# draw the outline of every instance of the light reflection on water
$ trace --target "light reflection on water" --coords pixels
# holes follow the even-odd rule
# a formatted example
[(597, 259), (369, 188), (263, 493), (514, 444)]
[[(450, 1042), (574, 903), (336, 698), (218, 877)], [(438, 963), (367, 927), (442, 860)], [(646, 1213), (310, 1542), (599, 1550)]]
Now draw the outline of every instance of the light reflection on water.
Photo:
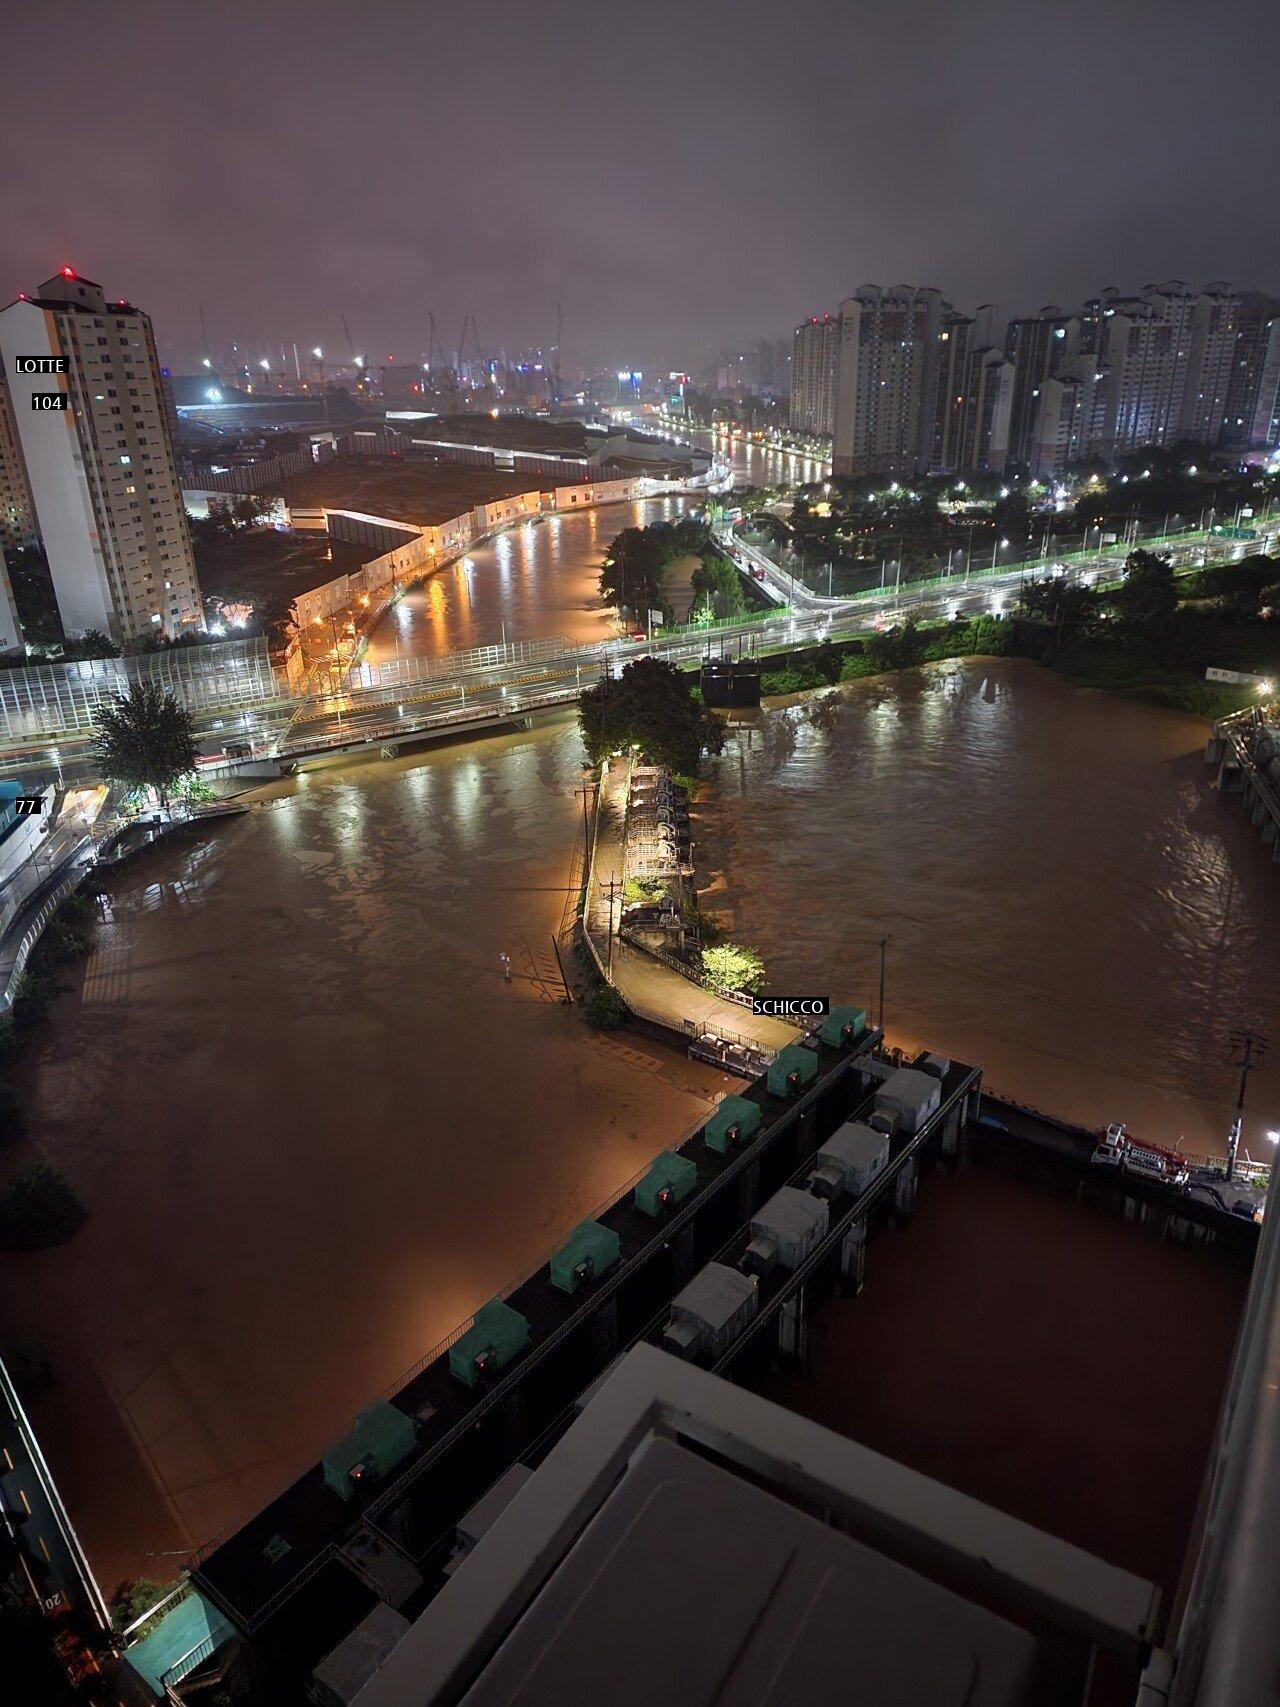
[[(1267, 854), (1241, 815), (1211, 789), (1202, 759), (1203, 723), (1081, 690), (1029, 665), (995, 662), (846, 688), (762, 717), (733, 739), (704, 794), (696, 829), (699, 863), (722, 875), (726, 891), (712, 898), (736, 933), (762, 951), (778, 992), (874, 995), (880, 936), (888, 935), (888, 1023), (903, 1041), (924, 1042), (984, 1063), (995, 1087), (1093, 1125), (1120, 1118), (1164, 1141), (1186, 1136), (1188, 1148), (1219, 1149), (1235, 1097), (1227, 1032), (1244, 1024), (1266, 1029), (1280, 1012), (1280, 970), (1273, 950), (1280, 919), (1280, 890)], [(1254, 1073), (1245, 1133), (1256, 1155), (1273, 1120), (1280, 1080), (1274, 1067)]]

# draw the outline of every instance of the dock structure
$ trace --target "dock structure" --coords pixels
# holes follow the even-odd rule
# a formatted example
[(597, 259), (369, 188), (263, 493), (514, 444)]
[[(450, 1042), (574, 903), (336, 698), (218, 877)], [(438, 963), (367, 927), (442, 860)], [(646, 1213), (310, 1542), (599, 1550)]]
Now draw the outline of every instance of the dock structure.
[(1273, 862), (1280, 863), (1280, 701), (1236, 714), (1215, 724), (1206, 748), (1206, 762), (1217, 767), (1217, 785), (1222, 792), (1238, 794), (1255, 827), (1259, 829), (1264, 843), (1271, 846)]
[[(697, 1180), (653, 1211), (642, 1189), (649, 1169), (588, 1219), (617, 1240), (619, 1256), (566, 1290), (560, 1269), (549, 1263), (503, 1293), (503, 1302), (529, 1325), (528, 1342), (469, 1384), (451, 1368), (450, 1352), (476, 1325), (470, 1320), (419, 1362), (387, 1395), (388, 1403), (414, 1424), (416, 1443), (388, 1477), (368, 1472), (336, 1495), (318, 1464), (234, 1532), (210, 1544), (192, 1560), (192, 1579), (241, 1633), (292, 1647), (320, 1634), (317, 1652), (296, 1654), (305, 1672), (372, 1608), (383, 1580), (394, 1582), (396, 1610), (420, 1603), (437, 1580), (453, 1546), (458, 1521), (510, 1465), (572, 1417), (574, 1401), (630, 1345), (647, 1336), (658, 1342), (673, 1298), (811, 1158), (822, 1141), (866, 1101), (878, 1078), (880, 1032), (867, 1030), (843, 1048), (813, 1042), (820, 1070), (810, 1084), (784, 1100), (771, 1096), (762, 1078), (747, 1086), (739, 1099), (759, 1110), (759, 1123), (741, 1121), (738, 1141), (708, 1143), (705, 1125), (672, 1151)], [(369, 1545), (399, 1570), (370, 1569)], [(957, 1122), (964, 1114), (952, 1097), (941, 1118)]]
[[(763, 1073), (730, 1099), (728, 1121), (713, 1117), (599, 1208), (543, 1263), (433, 1349), (375, 1406), (382, 1436), (393, 1419), (395, 1450), (382, 1456), (347, 1441), (239, 1527), (206, 1546), (190, 1563), (198, 1593), (294, 1683), (305, 1678), (380, 1606), (413, 1621), (451, 1579), (470, 1512), (506, 1477), (537, 1469), (628, 1350), (641, 1345), (668, 1350), (709, 1373), (750, 1386), (764, 1364), (805, 1363), (811, 1355), (810, 1318), (832, 1295), (854, 1296), (863, 1286), (870, 1235), (885, 1225), (907, 1226), (925, 1169), (957, 1166), (980, 1147), (1015, 1168), (1065, 1173), (1102, 1204), (1162, 1236), (1212, 1243), (1248, 1262), (1259, 1228), (1151, 1181), (1089, 1166), (1097, 1136), (984, 1094), (980, 1067), (922, 1054), (907, 1075), (884, 1054), (882, 1034), (867, 1029), (826, 1043), (817, 1029), (803, 1038), (816, 1070), (780, 1092)], [(926, 1085), (910, 1110), (895, 1103), (890, 1077)], [(520, 1330), (502, 1336), (486, 1331), (494, 1314)], [(344, 1471), (335, 1491), (333, 1463)]]

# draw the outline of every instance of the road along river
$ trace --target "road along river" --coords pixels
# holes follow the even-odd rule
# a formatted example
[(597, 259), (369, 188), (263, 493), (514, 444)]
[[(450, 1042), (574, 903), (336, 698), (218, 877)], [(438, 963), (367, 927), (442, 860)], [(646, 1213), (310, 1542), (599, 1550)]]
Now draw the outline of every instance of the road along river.
[[(530, 732), (309, 775), (273, 788), (258, 811), (216, 827), (203, 844), (159, 849), (118, 873), (93, 955), (24, 1052), (18, 1072), (32, 1131), (5, 1165), (40, 1157), (66, 1172), (91, 1210), (88, 1227), (64, 1248), (0, 1258), (0, 1334), (50, 1358), (58, 1384), (30, 1396), (33, 1417), (101, 1578), (170, 1574), (181, 1554), (272, 1493), (346, 1428), (355, 1411), (700, 1117), (728, 1081), (634, 1037), (598, 1037), (558, 1001), (550, 937), (562, 918), (580, 820), (580, 739), (568, 717)], [(1234, 1095), (1226, 1032), (1240, 1023), (1278, 1031), (1280, 891), (1268, 853), (1202, 766), (1200, 722), (1083, 690), (1026, 664), (978, 661), (849, 687), (762, 714), (731, 736), (695, 805), (704, 902), (764, 954), (775, 992), (869, 998), (877, 986), (877, 941), (887, 934), (889, 1032), (983, 1062), (995, 1087), (1060, 1112), (1206, 1148), (1223, 1132)], [(1273, 1122), (1280, 1077), (1266, 1065), (1251, 1082), (1246, 1142)]]

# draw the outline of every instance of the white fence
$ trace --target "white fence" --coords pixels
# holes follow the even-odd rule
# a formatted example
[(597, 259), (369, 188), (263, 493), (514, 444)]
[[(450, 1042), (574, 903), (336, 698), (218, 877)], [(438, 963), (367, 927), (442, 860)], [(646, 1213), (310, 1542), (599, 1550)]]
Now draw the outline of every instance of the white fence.
[(167, 689), (192, 712), (232, 709), (276, 701), (289, 693), (275, 678), (265, 638), (257, 637), (109, 659), (87, 660), (0, 670), (0, 733), (12, 741), (47, 739), (51, 736), (87, 734), (93, 727), (102, 701), (144, 681)]

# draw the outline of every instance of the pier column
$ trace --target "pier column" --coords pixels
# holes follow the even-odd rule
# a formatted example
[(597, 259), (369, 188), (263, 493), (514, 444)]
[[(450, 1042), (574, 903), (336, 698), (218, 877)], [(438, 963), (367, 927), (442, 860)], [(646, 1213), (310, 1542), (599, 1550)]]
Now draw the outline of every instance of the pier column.
[(615, 1293), (592, 1317), (589, 1335), (590, 1353), (593, 1371), (603, 1370), (616, 1354), (618, 1349), (618, 1299)]
[(941, 1138), (941, 1155), (945, 1165), (951, 1168), (957, 1167), (959, 1160), (961, 1132), (966, 1119), (967, 1097), (951, 1111), (944, 1122)]
[(806, 1359), (808, 1343), (807, 1313), (805, 1308), (804, 1291), (802, 1286), (783, 1306), (779, 1314), (777, 1347), (780, 1355), (798, 1359), (802, 1362)]
[(909, 1224), (913, 1214), (916, 1200), (918, 1178), (918, 1164), (914, 1155), (898, 1173), (895, 1180), (893, 1206), (894, 1218), (899, 1225)]
[(693, 1274), (695, 1265), (694, 1234), (694, 1224), (691, 1220), (684, 1230), (670, 1242), (672, 1292), (680, 1291)]
[(754, 1161), (744, 1167), (739, 1177), (739, 1220), (748, 1220), (759, 1204), (759, 1161)]
[(816, 1125), (815, 1115), (816, 1105), (812, 1103), (797, 1114), (795, 1129), (795, 1153), (798, 1160), (806, 1158), (813, 1153), (816, 1147), (815, 1129)]
[(865, 1219), (859, 1219), (852, 1222), (846, 1231), (841, 1245), (840, 1270), (842, 1289), (848, 1296), (856, 1296), (864, 1286), (865, 1274), (867, 1226)]

